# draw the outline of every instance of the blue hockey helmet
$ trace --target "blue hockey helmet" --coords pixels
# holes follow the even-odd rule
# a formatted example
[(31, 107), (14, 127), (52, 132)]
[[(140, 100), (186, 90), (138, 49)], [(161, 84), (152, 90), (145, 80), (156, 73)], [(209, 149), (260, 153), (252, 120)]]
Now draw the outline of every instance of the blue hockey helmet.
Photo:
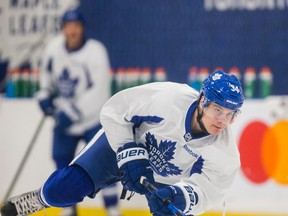
[(61, 22), (61, 26), (65, 25), (65, 23), (72, 21), (78, 21), (82, 23), (84, 26), (85, 22), (85, 21), (83, 17), (78, 8), (70, 9), (65, 12), (62, 17)]
[(244, 101), (244, 97), (242, 87), (240, 82), (235, 75), (225, 73), (221, 70), (217, 70), (209, 75), (204, 81), (201, 88), (200, 95), (204, 95), (204, 102), (203, 105), (207, 107), (209, 102), (212, 102), (221, 106), (232, 110), (237, 111), (242, 107)]

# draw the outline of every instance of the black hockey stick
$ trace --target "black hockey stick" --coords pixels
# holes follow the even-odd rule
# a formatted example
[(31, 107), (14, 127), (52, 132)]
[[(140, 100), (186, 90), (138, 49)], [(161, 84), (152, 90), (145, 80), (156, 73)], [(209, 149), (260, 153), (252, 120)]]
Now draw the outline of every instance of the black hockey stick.
[(45, 120), (45, 118), (47, 117), (43, 116), (38, 124), (35, 132), (34, 133), (32, 138), (24, 155), (16, 172), (8, 189), (6, 193), (2, 202), (3, 203), (10, 197), (12, 190), (13, 190), (16, 183), (20, 175), (23, 170), (23, 168), (34, 146), (35, 142), (37, 139), (38, 135), (39, 135), (42, 128), (44, 124)]
[[(185, 215), (181, 210), (174, 206), (170, 200), (168, 199), (163, 199), (160, 197), (159, 197), (167, 207), (174, 215), (179, 216), (185, 216)], [(156, 190), (158, 189), (151, 183), (147, 181), (146, 177), (142, 176), (140, 179), (140, 183), (145, 186), (148, 190), (148, 191), (152, 193), (155, 189)]]

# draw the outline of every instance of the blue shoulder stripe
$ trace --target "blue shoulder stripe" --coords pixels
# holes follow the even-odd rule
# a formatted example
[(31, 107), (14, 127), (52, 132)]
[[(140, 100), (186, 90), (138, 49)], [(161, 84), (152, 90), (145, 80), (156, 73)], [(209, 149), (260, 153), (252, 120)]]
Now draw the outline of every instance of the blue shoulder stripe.
[(130, 122), (134, 124), (133, 127), (133, 134), (135, 134), (135, 130), (140, 127), (142, 123), (146, 122), (151, 123), (159, 123), (164, 119), (158, 116), (140, 116), (136, 115), (135, 116), (134, 115), (130, 121)]

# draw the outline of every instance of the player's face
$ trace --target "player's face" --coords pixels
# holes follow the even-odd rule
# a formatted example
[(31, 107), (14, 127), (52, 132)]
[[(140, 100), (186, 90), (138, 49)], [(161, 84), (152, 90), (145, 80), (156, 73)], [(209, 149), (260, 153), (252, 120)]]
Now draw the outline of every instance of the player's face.
[(82, 43), (83, 37), (83, 31), (84, 31), (82, 23), (78, 21), (72, 21), (65, 23), (62, 29), (66, 39), (66, 43), (69, 49), (76, 49), (80, 47)]
[(221, 133), (233, 120), (235, 116), (235, 111), (220, 106), (214, 103), (209, 103), (208, 107), (203, 108), (204, 116), (203, 114), (202, 121), (203, 123), (208, 132), (212, 135), (217, 135)]

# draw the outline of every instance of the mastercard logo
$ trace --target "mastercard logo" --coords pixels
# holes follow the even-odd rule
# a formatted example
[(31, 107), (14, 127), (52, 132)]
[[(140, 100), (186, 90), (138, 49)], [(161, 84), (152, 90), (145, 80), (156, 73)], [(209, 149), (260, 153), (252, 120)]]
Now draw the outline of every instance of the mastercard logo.
[(241, 169), (244, 174), (248, 179), (254, 183), (259, 184), (271, 179), (275, 181), (280, 184), (288, 185), (288, 121), (283, 121), (277, 122), (271, 126), (261, 121), (254, 121), (250, 123), (245, 127), (240, 136), (239, 147), (241, 163)]

